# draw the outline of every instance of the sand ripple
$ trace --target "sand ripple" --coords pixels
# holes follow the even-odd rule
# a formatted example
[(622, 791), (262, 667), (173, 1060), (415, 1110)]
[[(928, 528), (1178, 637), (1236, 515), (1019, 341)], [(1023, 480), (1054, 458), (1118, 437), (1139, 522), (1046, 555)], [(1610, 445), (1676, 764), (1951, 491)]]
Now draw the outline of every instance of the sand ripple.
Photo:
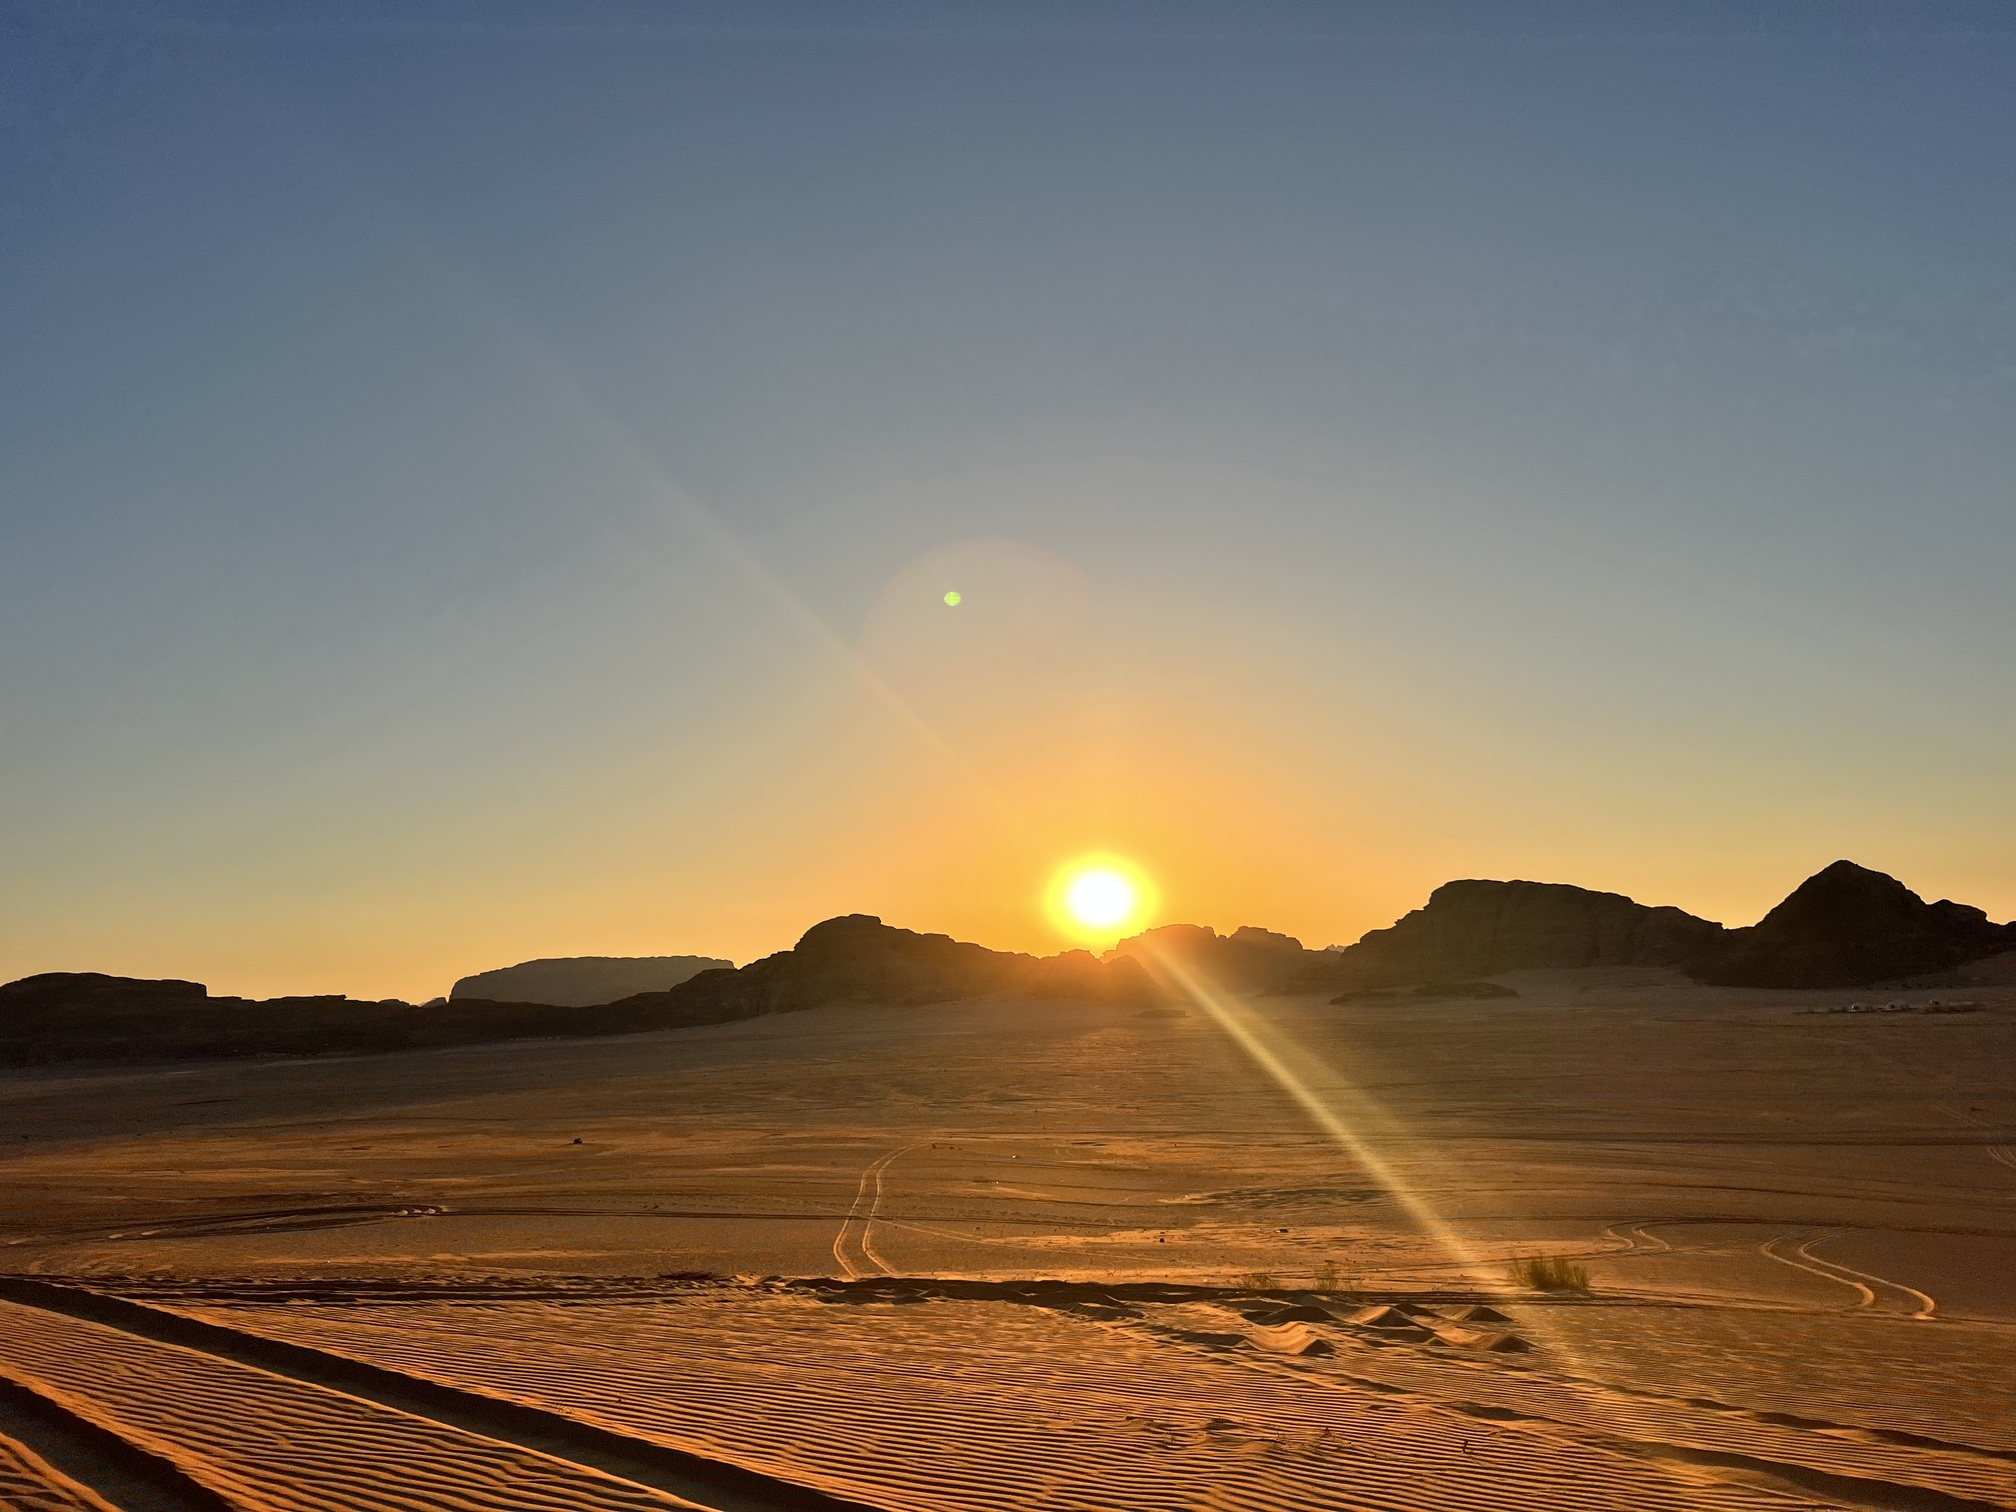
[(658, 1512), (695, 1504), (533, 1452), (267, 1372), (57, 1314), (0, 1300), (0, 1369), (81, 1416), (170, 1461), (191, 1478), (239, 1507), (271, 1512)]
[(923, 1306), (827, 1308), (802, 1297), (770, 1296), (754, 1302), (709, 1304), (208, 1309), (201, 1316), (548, 1409), (905, 1512), (1014, 1507), (1070, 1509), (1407, 1509), (1760, 1509), (1843, 1503), (1745, 1484), (1716, 1468), (1663, 1459), (1513, 1411), (1495, 1419), (1469, 1402), (1370, 1387), (1324, 1372), (1339, 1358), (1244, 1360), (1192, 1352), (1106, 1324), (995, 1303), (940, 1301)]

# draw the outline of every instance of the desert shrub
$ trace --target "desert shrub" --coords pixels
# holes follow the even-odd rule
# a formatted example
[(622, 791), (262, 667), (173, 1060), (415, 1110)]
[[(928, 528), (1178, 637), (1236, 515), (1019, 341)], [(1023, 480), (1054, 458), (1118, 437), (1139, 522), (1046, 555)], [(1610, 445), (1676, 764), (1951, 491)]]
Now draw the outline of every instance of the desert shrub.
[(1262, 1270), (1240, 1274), (1234, 1278), (1233, 1285), (1244, 1290), (1265, 1291), (1276, 1289), (1278, 1283), (1274, 1274)]
[(1327, 1292), (1337, 1290), (1341, 1280), (1340, 1266), (1333, 1260), (1324, 1260), (1313, 1277), (1315, 1290)]
[(1539, 1291), (1566, 1291), (1586, 1293), (1590, 1290), (1587, 1267), (1560, 1258), (1538, 1257), (1518, 1261), (1514, 1268), (1514, 1277), (1519, 1284)]

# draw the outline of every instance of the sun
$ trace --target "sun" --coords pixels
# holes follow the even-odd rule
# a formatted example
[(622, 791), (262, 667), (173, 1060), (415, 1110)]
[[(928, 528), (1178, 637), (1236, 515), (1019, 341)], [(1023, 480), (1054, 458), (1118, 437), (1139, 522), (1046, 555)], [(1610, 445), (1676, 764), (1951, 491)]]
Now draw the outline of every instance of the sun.
[(1078, 874), (1068, 886), (1065, 899), (1066, 906), (1074, 918), (1087, 927), (1107, 928), (1123, 921), (1134, 912), (1136, 905), (1136, 890), (1126, 878), (1111, 870), (1091, 870)]
[(1110, 942), (1144, 923), (1152, 915), (1156, 901), (1154, 885), (1140, 868), (1118, 856), (1098, 855), (1081, 857), (1061, 867), (1053, 877), (1046, 901), (1051, 922), (1063, 933), (1087, 942)]

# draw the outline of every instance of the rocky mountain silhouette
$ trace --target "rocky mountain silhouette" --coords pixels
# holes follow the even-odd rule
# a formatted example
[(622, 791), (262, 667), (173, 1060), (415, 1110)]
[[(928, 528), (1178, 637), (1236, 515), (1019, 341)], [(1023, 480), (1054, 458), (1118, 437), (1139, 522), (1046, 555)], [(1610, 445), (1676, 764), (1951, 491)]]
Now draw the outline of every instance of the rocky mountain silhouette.
[(1733, 930), (1675, 909), (1563, 884), (1468, 879), (1443, 884), (1421, 908), (1341, 951), (1310, 952), (1290, 937), (1247, 925), (1226, 937), (1201, 926), (1170, 925), (1124, 940), (1103, 959), (1081, 950), (1040, 958), (888, 926), (874, 916), (851, 914), (817, 923), (791, 948), (742, 967), (712, 966), (666, 988), (581, 1006), (463, 996), (462, 987), (537, 967), (579, 964), (544, 961), (464, 980), (453, 1000), (424, 1006), (330, 995), (258, 1000), (211, 996), (201, 982), (51, 972), (0, 985), (0, 1066), (80, 1059), (188, 1058), (259, 1054), (366, 1053), (537, 1037), (583, 1037), (661, 1030), (848, 1003), (918, 1006), (992, 995), (1150, 1005), (1184, 998), (1189, 976), (1230, 991), (1333, 992), (1421, 986), (1480, 993), (1483, 978), (1519, 969), (1603, 966), (1680, 966), (1706, 984), (1785, 988), (1857, 987), (1951, 967), (2016, 948), (2016, 924), (1997, 925), (1978, 909), (1944, 900), (1929, 904), (1894, 878), (1840, 860), (1807, 880), (1754, 927)]
[(211, 996), (203, 983), (170, 979), (139, 979), (88, 973), (44, 973), (0, 986), (0, 1066), (83, 1059), (177, 1059), (266, 1054), (374, 1053), (521, 1038), (612, 1032), (594, 1010), (530, 1003), (467, 1001), (418, 1007), (400, 1000), (356, 1000), (339, 995), (295, 996), (261, 1000)]
[[(303, 1048), (348, 1048), (351, 1041), (378, 1039), (388, 1022), (418, 1011), (405, 1004), (355, 1001), (339, 996), (301, 996), (264, 1001), (210, 996), (205, 984), (177, 979), (134, 979), (102, 973), (43, 973), (0, 986), (0, 1065), (63, 1059), (198, 1055)], [(329, 1044), (307, 1044), (327, 1029)]]
[(1326, 961), (1326, 953), (1307, 951), (1296, 938), (1254, 926), (1242, 926), (1226, 937), (1207, 927), (1172, 923), (1120, 941), (1106, 955), (1108, 962), (1125, 959), (1137, 960), (1172, 996), (1181, 996), (1180, 974), (1191, 974), (1222, 988), (1242, 991), (1272, 989)]
[(1841, 859), (1806, 880), (1753, 927), (1732, 930), (1689, 966), (1696, 979), (1712, 984), (1788, 988), (1860, 986), (1938, 970), (2016, 947), (2016, 924), (1994, 925), (1982, 910), (1946, 900), (1928, 903), (1894, 877)]
[(1341, 951), (1331, 951), (1283, 984), (1285, 990), (1312, 991), (1341, 988), (1369, 988), (1470, 980), (1518, 969), (1643, 965), (1680, 966), (1698, 958), (1721, 938), (1723, 926), (1672, 907), (1643, 905), (1623, 895), (1556, 883), (1465, 879), (1436, 887), (1426, 905)]
[(1002, 993), (1033, 997), (1125, 1002), (1157, 1002), (1160, 995), (1138, 964), (1130, 960), (1102, 961), (1083, 950), (1040, 958), (892, 927), (873, 916), (856, 914), (827, 920), (810, 928), (795, 947), (734, 970), (707, 971), (668, 991), (634, 996), (610, 1007), (633, 1012), (659, 1010), (680, 1015), (680, 1022), (708, 1022), (850, 1002), (917, 1005)]
[(544, 958), (470, 975), (457, 981), (449, 993), (450, 1002), (469, 999), (580, 1007), (610, 1003), (640, 993), (666, 990), (705, 970), (734, 968), (731, 960), (695, 956), (611, 957), (591, 956), (567, 958)]
[(792, 948), (741, 968), (709, 968), (666, 990), (635, 994), (613, 1003), (580, 1007), (468, 998), (427, 1006), (326, 996), (258, 1000), (210, 996), (202, 983), (117, 977), (96, 973), (47, 973), (0, 986), (0, 1066), (82, 1059), (164, 1059), (263, 1054), (368, 1053), (524, 1038), (601, 1036), (692, 1026), (847, 1002), (920, 1005), (993, 994), (1130, 1003), (1162, 1000), (1153, 982), (1134, 960), (1103, 962), (1083, 950), (1039, 958), (886, 926), (872, 916), (853, 915), (818, 923)]

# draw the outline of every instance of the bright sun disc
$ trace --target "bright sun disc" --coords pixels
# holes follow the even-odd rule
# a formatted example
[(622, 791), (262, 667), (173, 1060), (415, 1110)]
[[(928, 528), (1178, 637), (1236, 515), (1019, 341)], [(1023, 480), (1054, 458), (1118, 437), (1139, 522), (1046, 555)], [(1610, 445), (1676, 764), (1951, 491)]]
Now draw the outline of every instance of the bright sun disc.
[(1050, 919), (1061, 932), (1089, 942), (1110, 941), (1143, 925), (1157, 906), (1154, 885), (1139, 868), (1116, 856), (1084, 856), (1060, 869), (1053, 878), (1047, 900)]
[(1068, 886), (1065, 902), (1073, 917), (1083, 924), (1096, 927), (1109, 927), (1126, 919), (1134, 910), (1136, 896), (1134, 887), (1126, 878), (1113, 871), (1095, 870), (1080, 874)]

